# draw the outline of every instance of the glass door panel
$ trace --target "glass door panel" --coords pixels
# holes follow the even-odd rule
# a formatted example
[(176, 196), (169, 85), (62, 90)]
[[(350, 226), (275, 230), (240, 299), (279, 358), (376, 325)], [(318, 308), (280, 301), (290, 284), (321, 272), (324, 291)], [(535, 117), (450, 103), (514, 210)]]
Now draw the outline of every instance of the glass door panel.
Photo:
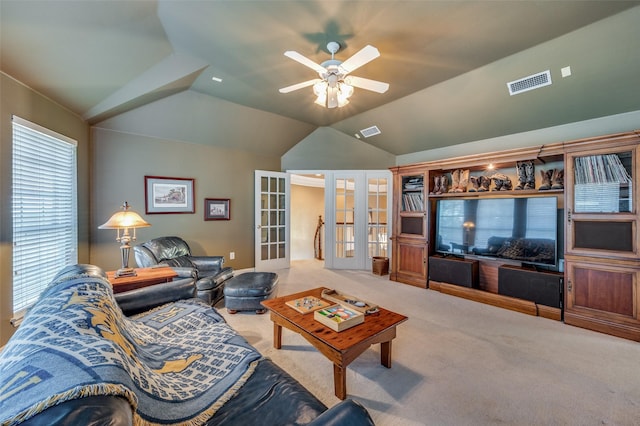
[(368, 221), (367, 225), (368, 251), (368, 258), (378, 257), (388, 257), (388, 243), (387, 220), (388, 190), (388, 178), (368, 178), (367, 186), (368, 190), (367, 201)]
[(335, 244), (335, 256), (338, 258), (352, 258), (356, 256), (355, 245), (355, 179), (351, 178), (339, 178), (335, 180), (335, 213), (336, 221)]

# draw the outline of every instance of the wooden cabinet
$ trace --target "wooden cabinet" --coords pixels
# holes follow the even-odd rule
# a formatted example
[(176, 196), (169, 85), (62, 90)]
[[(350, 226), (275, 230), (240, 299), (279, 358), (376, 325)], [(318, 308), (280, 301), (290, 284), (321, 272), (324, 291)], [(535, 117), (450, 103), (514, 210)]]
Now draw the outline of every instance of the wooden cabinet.
[[(638, 229), (638, 188), (640, 184), (640, 131), (630, 132), (489, 153), (477, 154), (392, 168), (394, 179), (394, 201), (393, 248), (390, 279), (401, 282), (426, 287), (506, 308), (562, 320), (569, 324), (633, 340), (640, 341), (640, 235)], [(500, 290), (498, 269), (504, 262), (510, 268), (527, 270), (526, 260), (521, 263), (508, 259), (490, 260), (472, 248), (479, 242), (479, 208), (470, 215), (464, 207), (457, 223), (463, 228), (468, 222), (472, 227), (453, 231), (442, 240), (436, 235), (436, 214), (439, 200), (458, 197), (463, 199), (536, 197), (557, 196), (558, 250), (557, 257), (564, 260), (564, 275), (561, 267), (549, 268), (549, 295), (553, 294), (553, 302), (540, 303), (535, 297), (516, 296), (528, 293), (511, 282)], [(429, 259), (434, 256), (452, 256), (478, 262), (478, 288), (470, 288), (441, 281), (429, 280)], [(489, 176), (497, 172), (510, 178), (514, 189), (501, 191), (469, 192), (473, 184), (468, 183), (466, 192), (434, 191), (435, 178), (443, 175), (452, 176), (455, 170), (469, 170), (469, 176)], [(518, 183), (517, 162), (534, 161), (536, 177), (534, 189), (514, 190)], [(564, 189), (540, 190), (543, 185), (541, 172), (564, 170)], [(541, 281), (540, 275), (531, 280), (532, 286)], [(563, 291), (556, 291), (564, 285)]]
[(637, 203), (639, 134), (627, 133), (600, 138), (593, 138), (577, 141), (566, 150), (565, 165), (567, 171), (566, 188), (566, 239), (565, 268), (567, 276), (565, 287), (566, 300), (565, 315), (566, 323), (640, 341), (640, 294), (638, 290), (638, 277), (640, 273), (640, 262), (638, 258), (638, 207)]
[(393, 234), (392, 238), (394, 255), (391, 264), (390, 279), (408, 284), (426, 288), (427, 284), (428, 225), (427, 204), (427, 193), (429, 189), (428, 172), (422, 167), (413, 167), (393, 168), (394, 178), (394, 189)]

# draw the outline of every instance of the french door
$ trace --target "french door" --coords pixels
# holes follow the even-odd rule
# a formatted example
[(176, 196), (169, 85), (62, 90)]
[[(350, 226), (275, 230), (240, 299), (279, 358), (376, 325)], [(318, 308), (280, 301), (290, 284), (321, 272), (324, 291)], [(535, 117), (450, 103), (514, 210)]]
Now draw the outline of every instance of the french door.
[(289, 231), (290, 227), (290, 177), (288, 173), (273, 172), (256, 170), (254, 190), (255, 196), (255, 271), (273, 271), (290, 267)]
[(390, 233), (391, 206), (392, 202), (390, 195), (391, 173), (387, 171), (335, 171), (326, 173), (325, 210), (326, 249), (325, 266), (334, 269), (371, 269), (373, 257), (378, 256), (388, 257), (390, 254), (388, 240)]

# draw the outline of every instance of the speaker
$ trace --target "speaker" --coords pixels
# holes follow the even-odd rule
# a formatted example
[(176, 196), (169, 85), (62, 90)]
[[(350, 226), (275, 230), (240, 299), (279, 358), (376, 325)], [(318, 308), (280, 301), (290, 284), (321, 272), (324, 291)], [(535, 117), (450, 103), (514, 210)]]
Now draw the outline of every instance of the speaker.
[(535, 302), (535, 303), (551, 307), (558, 308), (562, 308), (562, 297), (563, 275), (555, 273), (524, 269), (515, 267), (502, 266), (498, 268), (498, 293), (502, 295), (514, 297)]
[(472, 288), (478, 288), (478, 268), (479, 262), (476, 260), (469, 260), (451, 257), (450, 258), (436, 257), (429, 257), (429, 279), (434, 281), (452, 284)]

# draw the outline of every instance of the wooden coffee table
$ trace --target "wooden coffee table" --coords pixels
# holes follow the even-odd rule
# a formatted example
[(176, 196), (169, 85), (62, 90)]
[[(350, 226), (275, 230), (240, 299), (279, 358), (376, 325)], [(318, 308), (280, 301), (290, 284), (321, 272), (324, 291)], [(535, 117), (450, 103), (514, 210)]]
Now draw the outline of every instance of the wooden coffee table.
[(282, 345), (282, 327), (286, 328), (300, 334), (334, 364), (334, 381), (335, 395), (341, 399), (346, 399), (346, 367), (361, 354), (372, 345), (377, 343), (381, 343), (381, 364), (391, 369), (392, 340), (396, 337), (396, 326), (409, 318), (405, 316), (379, 307), (379, 312), (367, 315), (363, 323), (340, 332), (336, 332), (313, 319), (313, 313), (300, 313), (286, 304), (287, 301), (309, 296), (321, 297), (323, 287), (310, 290), (268, 300), (262, 302), (263, 306), (270, 310), (270, 317), (274, 324), (274, 347), (279, 350)]

